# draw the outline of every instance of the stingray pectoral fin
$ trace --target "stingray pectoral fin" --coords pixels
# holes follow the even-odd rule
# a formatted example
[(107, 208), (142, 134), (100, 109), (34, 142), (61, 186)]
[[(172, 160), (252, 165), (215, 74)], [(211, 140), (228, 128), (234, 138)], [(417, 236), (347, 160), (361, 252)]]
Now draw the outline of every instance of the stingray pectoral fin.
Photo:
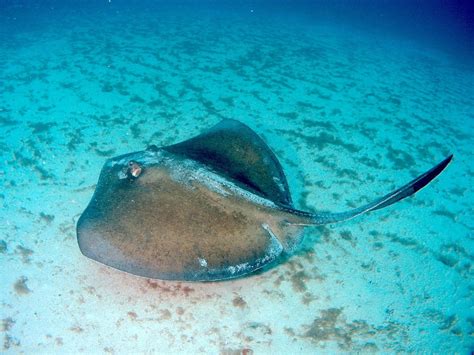
[(326, 213), (308, 214), (308, 225), (320, 225), (337, 222), (350, 219), (362, 214), (368, 212), (386, 207), (414, 194), (428, 184), (445, 169), (452, 159), (454, 155), (450, 155), (441, 162), (429, 170), (402, 187), (368, 204), (346, 212), (336, 213)]

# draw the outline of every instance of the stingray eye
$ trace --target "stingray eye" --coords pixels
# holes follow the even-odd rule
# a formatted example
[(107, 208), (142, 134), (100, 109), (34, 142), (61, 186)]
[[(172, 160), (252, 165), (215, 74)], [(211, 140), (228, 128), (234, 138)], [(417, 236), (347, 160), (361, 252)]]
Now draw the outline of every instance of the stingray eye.
[(138, 163), (134, 161), (130, 161), (128, 164), (128, 173), (131, 177), (136, 178), (142, 173), (142, 168)]

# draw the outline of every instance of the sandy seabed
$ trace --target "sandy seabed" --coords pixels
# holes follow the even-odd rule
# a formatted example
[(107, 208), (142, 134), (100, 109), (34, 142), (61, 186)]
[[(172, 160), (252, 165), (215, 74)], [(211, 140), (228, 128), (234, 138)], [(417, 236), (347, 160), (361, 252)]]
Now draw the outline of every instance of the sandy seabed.
[[(0, 44), (0, 194), (1, 344), (3, 353), (133, 353), (178, 352), (236, 353), (395, 352), (466, 352), (474, 346), (474, 246), (473, 193), (474, 72), (458, 66), (441, 53), (426, 50), (413, 43), (378, 38), (361, 32), (344, 32), (330, 26), (258, 18), (258, 14), (177, 14), (170, 12), (151, 17), (145, 10), (132, 15), (113, 10), (87, 15), (74, 13), (19, 31)], [(148, 144), (165, 145), (191, 137), (225, 118), (238, 119), (255, 129), (275, 151), (286, 172), (297, 208), (339, 211), (359, 206), (403, 184), (454, 152), (454, 161), (437, 180), (415, 196), (393, 206), (344, 223), (307, 229), (302, 245), (292, 257), (249, 277), (220, 283), (183, 283), (144, 279), (113, 270), (83, 257), (76, 244), (75, 223), (91, 197), (101, 168), (107, 157), (144, 149)]]

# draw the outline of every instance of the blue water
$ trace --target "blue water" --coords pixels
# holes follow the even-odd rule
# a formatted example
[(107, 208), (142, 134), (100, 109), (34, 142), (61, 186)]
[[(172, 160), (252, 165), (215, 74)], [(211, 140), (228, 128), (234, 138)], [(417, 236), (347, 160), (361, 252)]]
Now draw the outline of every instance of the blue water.
[[(0, 205), (1, 334), (4, 353), (126, 353), (139, 352), (222, 353), (409, 352), (469, 353), (474, 347), (474, 227), (473, 208), (474, 56), (472, 3), (460, 1), (265, 2), (171, 1), (22, 2), (0, 1)], [(92, 262), (79, 252), (74, 225), (93, 194), (100, 169), (107, 158), (142, 149), (150, 144), (165, 145), (189, 138), (225, 118), (239, 119), (260, 134), (277, 154), (288, 177), (296, 206), (302, 209), (339, 211), (359, 206), (403, 184), (452, 153), (456, 157), (444, 173), (414, 197), (387, 208), (347, 222), (306, 230), (304, 243), (291, 258), (262, 273), (223, 283), (184, 283), (142, 279)]]

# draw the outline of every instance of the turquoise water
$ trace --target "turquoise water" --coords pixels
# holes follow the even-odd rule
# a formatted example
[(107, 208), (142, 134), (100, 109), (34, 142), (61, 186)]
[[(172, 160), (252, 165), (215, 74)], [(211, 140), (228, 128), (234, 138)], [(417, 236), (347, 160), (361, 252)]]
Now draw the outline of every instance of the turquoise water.
[[(409, 352), (469, 353), (474, 347), (474, 257), (473, 180), (474, 84), (470, 9), (459, 2), (448, 8), (429, 8), (363, 5), (297, 4), (197, 2), (129, 3), (111, 1), (98, 3), (0, 2), (0, 153), (1, 205), (0, 244), (2, 345), (4, 353), (133, 353), (182, 352), (222, 353)], [(145, 148), (148, 144), (167, 145), (193, 136), (225, 118), (239, 119), (260, 134), (276, 153), (286, 172), (297, 208), (338, 211), (361, 205), (403, 184), (454, 152), (454, 161), (433, 183), (413, 197), (390, 207), (347, 222), (306, 230), (304, 243), (294, 256), (270, 269), (245, 278), (221, 283), (185, 283), (143, 279), (94, 263), (82, 255), (77, 247), (75, 224), (92, 196), (100, 169), (107, 158)]]

